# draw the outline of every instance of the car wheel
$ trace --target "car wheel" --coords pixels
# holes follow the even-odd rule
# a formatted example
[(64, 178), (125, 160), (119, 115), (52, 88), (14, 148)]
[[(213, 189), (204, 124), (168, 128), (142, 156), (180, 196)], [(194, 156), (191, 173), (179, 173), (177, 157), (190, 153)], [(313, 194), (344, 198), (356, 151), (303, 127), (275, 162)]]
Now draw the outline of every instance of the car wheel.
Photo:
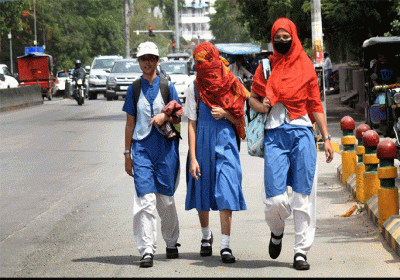
[(107, 95), (106, 97), (107, 101), (112, 101), (114, 99), (112, 97)]

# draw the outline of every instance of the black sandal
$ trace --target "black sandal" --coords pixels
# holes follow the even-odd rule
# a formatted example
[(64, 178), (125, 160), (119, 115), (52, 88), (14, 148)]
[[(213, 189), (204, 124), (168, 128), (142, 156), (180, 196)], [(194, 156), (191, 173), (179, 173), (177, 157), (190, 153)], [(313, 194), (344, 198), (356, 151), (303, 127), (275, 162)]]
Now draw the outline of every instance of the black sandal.
[[(140, 262), (140, 267), (152, 267), (153, 265), (153, 254), (149, 253), (145, 253), (141, 259)], [(146, 257), (146, 256), (150, 256), (151, 257)]]
[[(213, 235), (211, 231), (211, 238), (209, 239), (202, 239), (201, 242), (202, 243), (201, 245), (200, 256), (210, 256), (212, 255), (212, 251)], [(202, 245), (205, 243), (209, 243), (211, 245)]]
[(272, 259), (275, 259), (280, 255), (282, 247), (282, 239), (281, 241), (279, 244), (275, 244), (272, 242), (272, 238), (277, 239), (281, 239), (283, 238), (283, 233), (279, 236), (274, 235), (271, 231), (271, 237), (269, 245), (269, 254)]
[[(223, 248), (225, 249), (222, 249), (220, 253), (221, 253), (222, 262), (227, 263), (235, 263), (235, 258), (232, 253), (231, 249), (227, 248)], [(230, 254), (224, 254), (224, 252), (228, 252)]]
[[(296, 253), (294, 256), (294, 260), (293, 267), (297, 270), (307, 270), (311, 267), (310, 266), (307, 262), (307, 256), (301, 253)], [(296, 256), (297, 257), (300, 256), (304, 258), (306, 260), (296, 260)]]

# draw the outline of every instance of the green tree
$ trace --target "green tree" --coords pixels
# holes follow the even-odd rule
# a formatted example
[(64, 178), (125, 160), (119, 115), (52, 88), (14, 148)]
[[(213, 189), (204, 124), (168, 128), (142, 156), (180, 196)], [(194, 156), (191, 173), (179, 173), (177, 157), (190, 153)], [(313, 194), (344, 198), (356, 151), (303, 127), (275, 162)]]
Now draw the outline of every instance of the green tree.
[[(232, 43), (251, 42), (251, 38), (248, 31), (246, 29), (237, 19), (237, 16), (240, 14), (238, 8), (235, 1), (229, 0), (217, 0), (214, 5), (216, 13), (210, 16), (210, 28), (215, 38), (212, 42), (215, 43)], [(227, 28), (227, 23), (229, 24), (229, 28)]]

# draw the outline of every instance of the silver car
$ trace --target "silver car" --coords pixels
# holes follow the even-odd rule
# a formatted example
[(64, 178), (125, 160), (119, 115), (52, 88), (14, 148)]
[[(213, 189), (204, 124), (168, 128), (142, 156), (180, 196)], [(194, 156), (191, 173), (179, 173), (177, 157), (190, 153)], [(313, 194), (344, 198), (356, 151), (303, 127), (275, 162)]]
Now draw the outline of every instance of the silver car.
[(128, 87), (137, 79), (142, 75), (142, 71), (139, 65), (139, 62), (135, 59), (122, 59), (120, 60), (116, 60), (113, 66), (110, 71), (110, 73), (107, 79), (106, 86), (106, 99), (110, 101), (111, 100), (117, 100), (119, 96), (125, 97)]

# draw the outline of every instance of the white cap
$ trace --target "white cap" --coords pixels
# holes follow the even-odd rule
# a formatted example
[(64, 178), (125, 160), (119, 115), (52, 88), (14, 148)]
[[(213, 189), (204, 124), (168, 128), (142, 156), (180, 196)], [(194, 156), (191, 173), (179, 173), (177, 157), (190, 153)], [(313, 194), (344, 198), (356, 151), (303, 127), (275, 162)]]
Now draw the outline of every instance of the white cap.
[(148, 54), (154, 55), (159, 57), (159, 53), (157, 45), (152, 42), (144, 42), (139, 45), (137, 49), (137, 57), (139, 57)]

